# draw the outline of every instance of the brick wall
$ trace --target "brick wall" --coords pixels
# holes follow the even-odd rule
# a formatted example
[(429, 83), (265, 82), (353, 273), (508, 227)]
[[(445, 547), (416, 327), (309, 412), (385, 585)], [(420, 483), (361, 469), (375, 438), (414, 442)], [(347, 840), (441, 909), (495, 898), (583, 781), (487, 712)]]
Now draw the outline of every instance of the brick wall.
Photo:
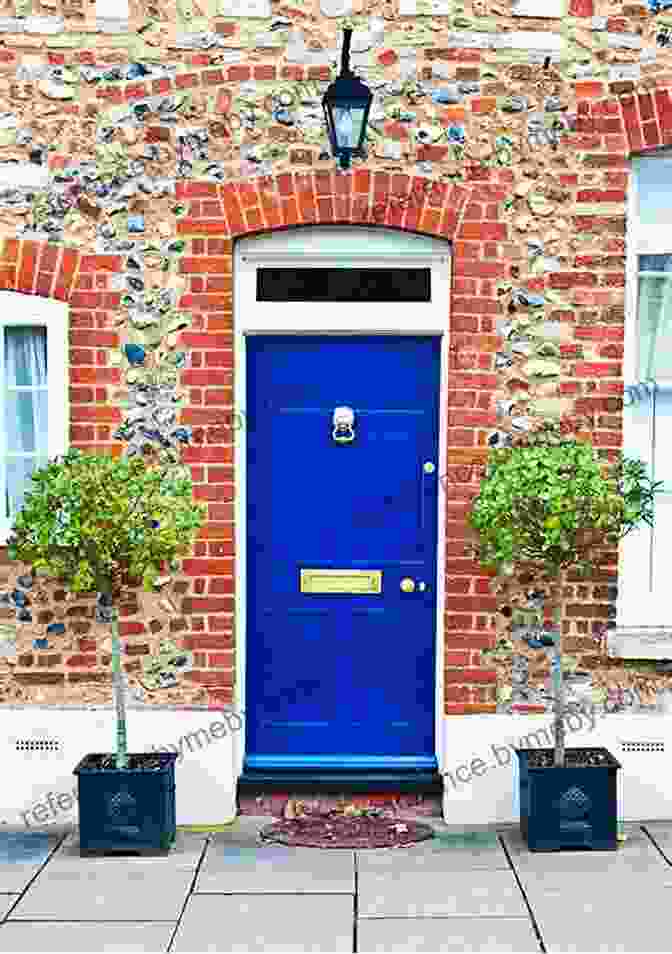
[[(31, 142), (0, 146), (0, 158), (24, 158), (38, 145), (52, 177), (68, 170), (78, 183), (86, 161), (103, 162), (95, 147), (96, 132), (106, 125), (132, 158), (155, 146), (146, 174), (174, 179), (174, 192), (157, 200), (133, 199), (128, 212), (143, 215), (145, 241), (185, 243), (168, 257), (182, 284), (177, 306), (192, 322), (177, 338), (191, 360), (178, 376), (185, 401), (179, 420), (193, 432), (181, 459), (191, 467), (196, 497), (208, 504), (208, 520), (172, 589), (177, 613), (150, 619), (130, 593), (121, 610), (121, 633), (129, 638), (127, 671), (133, 683), (155, 639), (170, 635), (195, 656), (180, 688), (149, 693), (147, 701), (231, 701), (234, 692), (233, 439), (232, 251), (236, 236), (311, 223), (378, 224), (453, 240), (447, 459), (441, 463), (447, 502), (446, 536), (445, 707), (447, 713), (495, 711), (497, 686), (509, 675), (483, 658), (507, 623), (485, 573), (464, 554), (465, 516), (494, 432), (512, 428), (496, 403), (515, 398), (518, 413), (539, 421), (544, 401), (554, 403), (568, 427), (582, 428), (608, 458), (621, 446), (625, 215), (629, 156), (672, 144), (672, 57), (658, 36), (668, 28), (643, 5), (572, 0), (566, 21), (512, 17), (508, 1), (473, 0), (470, 32), (453, 15), (399, 16), (396, 2), (375, 3), (366, 13), (354, 5), (354, 26), (363, 30), (368, 15), (383, 19), (383, 39), (373, 30), (368, 62), (388, 83), (400, 79), (407, 45), (396, 34), (431, 26), (416, 45), (415, 78), (431, 91), (451, 87), (446, 103), (435, 102), (410, 79), (396, 97), (399, 111), (379, 121), (366, 158), (347, 173), (337, 172), (325, 145), (277, 114), (274, 92), (323, 90), (337, 72), (328, 65), (290, 62), (286, 34), (277, 47), (253, 45), (246, 17), (208, 19), (222, 49), (186, 50), (179, 38), (187, 29), (170, 3), (157, 10), (135, 2), (128, 37), (150, 24), (152, 58), (133, 52), (90, 23), (84, 30), (76, 5), (38, 5), (33, 13), (65, 16), (63, 33), (78, 35), (69, 48), (48, 34), (0, 31), (0, 98), (33, 133)], [(101, 225), (112, 220), (108, 210), (91, 195), (85, 204), (78, 200), (56, 241), (33, 241), (23, 231), (39, 225), (37, 213), (0, 204), (0, 287), (67, 301), (70, 307), (71, 444), (84, 450), (120, 455), (124, 444), (112, 436), (124, 419), (125, 367), (111, 360), (128, 338), (123, 299), (129, 252), (97, 248)], [(39, 623), (17, 629), (17, 657), (0, 662), (0, 694), (5, 700), (71, 700), (108, 698), (109, 659), (89, 599), (65, 608), (65, 594), (52, 587)], [(589, 581), (570, 580), (566, 593), (565, 646), (602, 684), (635, 679), (606, 658), (598, 638), (611, 613), (615, 564)], [(544, 383), (534, 382), (520, 357), (506, 365), (504, 325), (526, 313), (506, 285), (543, 298), (545, 330), (557, 347), (558, 372)], [(499, 35), (525, 29), (564, 35), (568, 60), (545, 62), (524, 51), (509, 61), (493, 50), (469, 46), (489, 17)], [(304, 32), (315, 55), (325, 54), (342, 22), (273, 1), (272, 12)], [(206, 181), (178, 141), (181, 130), (209, 129), (209, 158), (221, 165), (220, 181)], [(56, 85), (71, 82), (74, 93), (49, 114), (54, 99), (27, 70), (72, 70), (77, 80), (51, 76)], [(152, 104), (127, 127), (111, 109), (142, 104), (152, 95), (170, 99), (178, 121), (170, 123)], [(34, 648), (39, 627), (63, 618), (67, 631), (45, 649)], [(536, 270), (527, 243), (538, 238), (553, 266)], [(545, 111), (547, 135), (529, 132), (528, 112)], [(239, 97), (256, 95), (258, 119), (244, 121)], [(112, 74), (144, 61), (148, 73), (128, 80)], [(594, 75), (572, 76), (571, 66), (590, 61)], [(638, 77), (614, 79), (615, 72), (641, 63)], [(242, 147), (277, 149), (252, 161)], [(94, 82), (82, 70), (94, 67), (111, 71)], [(165, 76), (152, 75), (156, 62), (175, 68)], [(6, 581), (11, 585), (21, 569), (4, 565)], [(531, 657), (531, 673), (540, 676), (544, 662)], [(641, 58), (633, 35), (656, 59)], [(227, 62), (226, 50), (240, 50), (240, 63)], [(521, 111), (511, 97), (525, 97), (530, 109)], [(552, 117), (563, 119), (552, 136)]]

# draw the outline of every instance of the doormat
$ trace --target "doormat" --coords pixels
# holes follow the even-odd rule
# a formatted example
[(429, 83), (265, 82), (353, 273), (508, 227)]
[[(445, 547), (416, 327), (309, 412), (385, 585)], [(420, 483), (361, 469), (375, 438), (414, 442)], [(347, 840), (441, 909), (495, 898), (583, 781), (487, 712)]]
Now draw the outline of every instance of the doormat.
[(433, 828), (427, 824), (369, 815), (354, 817), (334, 813), (321, 817), (307, 816), (279, 821), (261, 830), (259, 839), (291, 846), (342, 849), (366, 849), (402, 847), (430, 839), (434, 836)]

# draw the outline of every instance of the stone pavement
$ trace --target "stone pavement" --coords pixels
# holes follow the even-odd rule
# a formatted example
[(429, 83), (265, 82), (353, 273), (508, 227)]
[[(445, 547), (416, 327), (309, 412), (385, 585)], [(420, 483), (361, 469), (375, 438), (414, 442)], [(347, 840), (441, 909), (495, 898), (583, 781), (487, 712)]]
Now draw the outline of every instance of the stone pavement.
[(670, 951), (667, 905), (672, 905), (672, 822), (626, 825), (627, 839), (617, 852), (529, 853), (516, 829), (459, 833), (435, 819), (436, 838), (409, 848), (360, 851), (295, 848), (258, 844), (256, 833), (273, 819), (241, 816), (227, 831), (208, 835), (180, 831), (176, 848), (168, 857), (79, 858), (76, 830), (49, 829), (49, 835), (6, 829), (0, 835), (0, 951), (135, 951), (168, 952), (239, 951), (324, 951), (328, 952), (421, 951), (609, 952)]

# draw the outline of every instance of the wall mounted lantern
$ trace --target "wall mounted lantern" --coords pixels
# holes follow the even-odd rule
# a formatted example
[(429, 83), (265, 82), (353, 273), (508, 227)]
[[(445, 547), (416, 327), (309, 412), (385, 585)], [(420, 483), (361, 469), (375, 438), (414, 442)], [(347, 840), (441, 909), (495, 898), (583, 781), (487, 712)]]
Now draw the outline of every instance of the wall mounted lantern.
[(337, 78), (328, 88), (323, 98), (323, 106), (333, 155), (338, 159), (341, 169), (349, 169), (352, 155), (362, 156), (364, 139), (368, 117), (373, 95), (367, 86), (351, 72), (349, 65), (349, 57), (352, 28), (345, 28), (342, 51), (341, 72)]

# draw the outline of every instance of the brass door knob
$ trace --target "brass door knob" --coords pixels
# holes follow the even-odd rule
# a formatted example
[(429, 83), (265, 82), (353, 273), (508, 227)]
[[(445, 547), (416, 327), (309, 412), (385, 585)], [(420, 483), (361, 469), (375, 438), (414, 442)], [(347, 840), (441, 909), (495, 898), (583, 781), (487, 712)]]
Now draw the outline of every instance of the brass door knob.
[(415, 582), (410, 578), (403, 578), (400, 584), (400, 589), (404, 592), (413, 592), (415, 589)]

